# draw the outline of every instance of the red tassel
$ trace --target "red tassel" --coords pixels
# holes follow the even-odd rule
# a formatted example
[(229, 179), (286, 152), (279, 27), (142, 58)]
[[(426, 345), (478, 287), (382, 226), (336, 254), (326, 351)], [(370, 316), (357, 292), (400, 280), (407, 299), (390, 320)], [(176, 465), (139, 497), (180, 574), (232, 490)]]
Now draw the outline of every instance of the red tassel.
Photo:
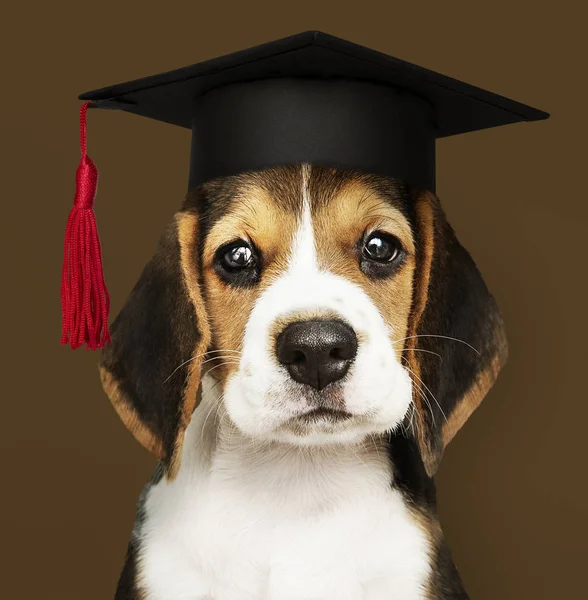
[(93, 207), (98, 179), (98, 171), (92, 160), (86, 155), (86, 113), (90, 102), (86, 102), (80, 109), (81, 160), (76, 173), (76, 192), (73, 206), (68, 219), (65, 236), (64, 255), (61, 290), (62, 314), (62, 344), (69, 344), (74, 349), (85, 343), (87, 349), (103, 348), (105, 344), (111, 342), (108, 326), (108, 316), (110, 305), (110, 299), (104, 280), (101, 255), (101, 249)]

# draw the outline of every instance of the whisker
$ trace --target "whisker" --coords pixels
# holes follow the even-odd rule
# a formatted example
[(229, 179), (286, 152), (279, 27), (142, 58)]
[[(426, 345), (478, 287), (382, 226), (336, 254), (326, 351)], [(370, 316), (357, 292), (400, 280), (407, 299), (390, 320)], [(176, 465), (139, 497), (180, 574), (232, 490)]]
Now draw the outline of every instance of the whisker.
[(482, 355), (479, 351), (467, 342), (463, 340), (449, 336), (430, 334), (421, 334), (419, 335), (410, 336), (392, 341), (393, 344), (401, 342), (406, 340), (411, 339), (422, 337), (434, 337), (458, 342), (463, 344), (474, 350), (478, 355)]
[(210, 373), (216, 369), (223, 366), (230, 365), (237, 365), (240, 363), (233, 361), (226, 361), (207, 370), (207, 373)]
[(446, 416), (440, 404), (433, 393), (432, 392), (425, 383), (410, 367), (406, 366), (407, 370), (415, 377), (417, 378), (420, 383), (421, 383), (431, 396), (437, 405), (443, 416), (446, 422), (448, 421)]
[[(430, 411), (433, 425), (435, 425), (435, 419), (431, 404), (429, 400), (421, 387), (413, 380), (413, 385), (421, 398), (426, 404)], [(408, 367), (404, 367), (413, 375), (422, 383), (422, 380)]]
[(414, 348), (409, 349), (412, 351), (419, 352), (423, 352), (435, 355), (436, 356), (440, 359), (443, 360), (442, 356), (436, 352), (424, 349)]
[(432, 423), (434, 427), (436, 422), (435, 420), (434, 413), (432, 409), (432, 406), (429, 400), (426, 395), (423, 391), (421, 387), (416, 384), (415, 385), (418, 393), (421, 398), (426, 404), (428, 408), (431, 415)]
[(217, 360), (233, 360), (237, 362), (239, 362), (235, 360), (239, 357), (233, 356), (224, 356), (220, 355), (218, 356), (212, 357), (201, 362), (202, 365)]
[[(220, 407), (220, 409), (215, 416), (215, 423), (217, 419), (219, 419), (219, 423), (222, 423), (223, 418), (228, 415), (228, 411), (225, 405), (223, 404), (224, 405)], [(221, 411), (223, 411), (222, 413), (221, 415)]]
[(416, 412), (416, 407), (413, 402), (410, 407), (412, 408), (409, 423), (410, 431), (415, 438), (417, 437), (418, 431), (418, 419), (415, 419), (417, 413)]
[(163, 382), (164, 384), (181, 368), (187, 364), (199, 358), (208, 354), (218, 353), (225, 352), (235, 353), (241, 355), (243, 351), (227, 349), (223, 350), (222, 348), (217, 350), (210, 350), (191, 357), (176, 367), (172, 372)]
[(185, 361), (175, 368), (172, 372), (163, 382), (163, 384), (167, 383), (171, 378), (180, 368), (193, 361), (194, 360), (195, 360), (200, 356), (195, 356)]
[[(400, 423), (399, 426), (404, 437), (407, 437), (408, 433), (408, 428), (410, 425), (410, 420), (412, 416), (412, 410), (414, 406), (411, 399), (411, 402), (403, 419)], [(391, 442), (391, 432), (389, 432), (389, 442)]]
[(221, 394), (213, 403), (202, 425), (201, 430), (200, 441), (200, 445), (204, 454), (207, 459), (211, 457), (205, 449), (204, 438), (204, 434), (206, 423), (212, 412), (215, 408), (217, 408), (220, 403), (224, 398), (224, 394)]
[[(356, 457), (365, 468), (366, 464), (356, 450), (352, 444), (350, 447), (350, 448)], [(339, 450), (337, 448), (336, 453), (339, 454)], [(343, 464), (342, 462), (341, 460), (341, 464)]]
[(378, 460), (382, 459), (381, 458), (378, 446), (378, 441), (374, 434), (372, 433), (370, 434), (368, 434), (374, 446), (374, 448), (378, 457)]

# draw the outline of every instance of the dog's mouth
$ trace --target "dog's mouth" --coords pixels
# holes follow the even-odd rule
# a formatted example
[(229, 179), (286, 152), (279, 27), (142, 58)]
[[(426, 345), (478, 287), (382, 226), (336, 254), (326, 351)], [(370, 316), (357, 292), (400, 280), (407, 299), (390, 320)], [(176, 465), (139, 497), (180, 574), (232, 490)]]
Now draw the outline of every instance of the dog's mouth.
[(353, 419), (354, 415), (346, 409), (343, 396), (342, 386), (336, 384), (321, 392), (304, 389), (303, 406), (298, 405), (298, 409), (293, 411), (286, 425), (297, 429), (317, 426), (321, 429), (330, 427)]
[(352, 418), (352, 414), (344, 410), (327, 407), (317, 407), (296, 417), (300, 421), (311, 423), (317, 422), (323, 420), (334, 422), (344, 421)]
[(352, 431), (361, 423), (362, 419), (342, 408), (322, 404), (309, 408), (294, 415), (280, 425), (280, 431), (284, 433), (289, 440), (296, 439), (298, 443), (312, 443), (320, 441), (324, 442), (337, 440), (339, 436)]

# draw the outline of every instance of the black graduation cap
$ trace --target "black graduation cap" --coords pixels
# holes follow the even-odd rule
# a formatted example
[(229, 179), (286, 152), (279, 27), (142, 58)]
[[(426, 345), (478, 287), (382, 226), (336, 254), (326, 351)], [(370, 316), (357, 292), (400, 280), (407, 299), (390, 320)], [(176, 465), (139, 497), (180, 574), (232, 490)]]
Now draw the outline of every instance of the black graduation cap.
[(547, 119), (547, 113), (423, 68), (321, 32), (309, 31), (191, 66), (82, 94), (79, 98), (86, 101), (80, 112), (82, 158), (78, 169), (76, 195), (66, 232), (62, 278), (62, 343), (98, 349), (109, 341), (108, 322), (109, 299), (102, 273), (100, 246), (92, 207), (98, 178), (96, 168), (86, 153), (86, 107), (118, 109), (192, 130), (189, 189), (211, 179), (274, 166), (305, 162), (390, 176), (429, 190), (435, 189), (435, 139), (521, 121)]
[(118, 109), (192, 129), (190, 189), (211, 178), (278, 165), (306, 162), (353, 169), (401, 178), (409, 183), (435, 191), (435, 139), (521, 121), (547, 119), (547, 113), (412, 64), (321, 32), (310, 31), (169, 72), (85, 93), (79, 99), (91, 101), (93, 107)]

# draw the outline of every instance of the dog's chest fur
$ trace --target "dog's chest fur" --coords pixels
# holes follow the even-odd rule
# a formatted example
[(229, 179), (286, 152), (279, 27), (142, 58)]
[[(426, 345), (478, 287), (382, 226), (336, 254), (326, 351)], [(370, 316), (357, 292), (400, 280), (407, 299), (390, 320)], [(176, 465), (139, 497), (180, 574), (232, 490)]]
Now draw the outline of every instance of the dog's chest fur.
[[(407, 507), (401, 493), (392, 488), (389, 458), (374, 443), (366, 442), (365, 447), (314, 450), (257, 445), (243, 441), (235, 431), (223, 431), (222, 422), (216, 435), (208, 406), (201, 406), (196, 412), (186, 436), (181, 472), (172, 484), (162, 480), (150, 488), (145, 498), (140, 529), (139, 582), (144, 586), (147, 600), (415, 600), (424, 598), (429, 574), (428, 539)], [(208, 416), (211, 427), (204, 426)]]

